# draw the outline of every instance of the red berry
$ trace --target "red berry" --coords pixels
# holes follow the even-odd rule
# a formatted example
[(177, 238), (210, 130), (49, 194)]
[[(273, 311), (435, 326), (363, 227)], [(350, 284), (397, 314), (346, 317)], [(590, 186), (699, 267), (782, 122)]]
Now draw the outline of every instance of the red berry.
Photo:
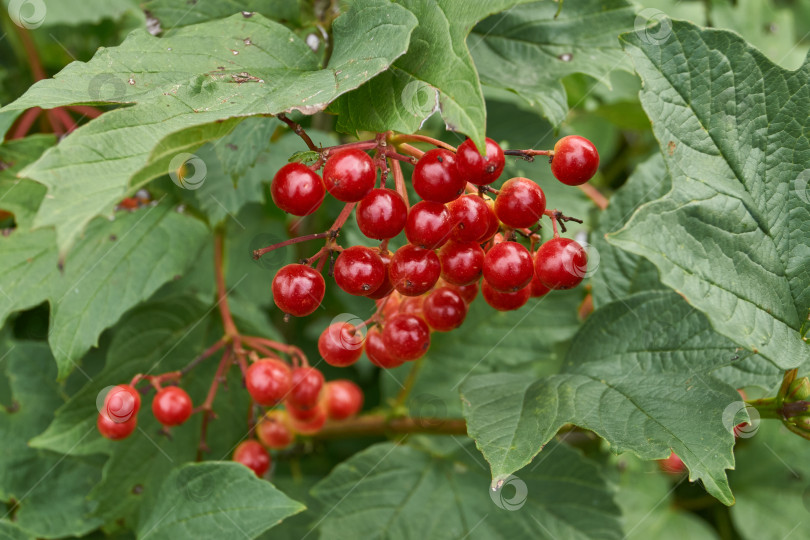
[(596, 147), (588, 139), (578, 136), (566, 136), (556, 142), (551, 163), (551, 171), (558, 180), (567, 185), (574, 186), (583, 184), (592, 178), (598, 169), (599, 157)]
[(320, 371), (312, 367), (300, 367), (292, 369), (292, 388), (286, 400), (295, 407), (302, 409), (308, 409), (316, 406), (320, 397), (320, 394), (324, 384), (324, 376)]
[(464, 300), (468, 305), (476, 298), (479, 290), (478, 282), (474, 282), (466, 286), (451, 285), (447, 285), (447, 287), (457, 292)]
[(358, 296), (365, 296), (376, 291), (383, 283), (385, 279), (385, 265), (379, 255), (370, 248), (362, 246), (352, 246), (342, 251), (337, 258), (334, 267), (334, 277), (338, 286), (347, 293)]
[(424, 302), (423, 312), (426, 323), (434, 330), (442, 332), (446, 332), (459, 327), (463, 322), (467, 313), (467, 306), (464, 300), (459, 293), (448, 287), (441, 287), (431, 292), (427, 297)]
[(325, 187), (320, 176), (301, 163), (295, 162), (283, 166), (275, 175), (271, 184), (271, 195), (275, 204), (284, 211), (297, 216), (305, 216), (317, 211), (325, 196)]
[[(287, 400), (284, 405), (290, 419), (304, 422), (314, 419), (318, 414), (318, 405), (307, 408), (299, 408), (293, 405)], [(320, 404), (320, 397), (319, 402)]]
[(101, 411), (110, 421), (118, 423), (126, 422), (136, 415), (140, 408), (141, 402), (141, 398), (139, 392), (132, 386), (128, 384), (122, 384), (111, 388), (104, 398), (103, 410)]
[(292, 444), (294, 437), (290, 427), (290, 422), (286, 412), (282, 410), (274, 410), (266, 413), (258, 423), (256, 430), (257, 436), (263, 445), (268, 448), (278, 450), (286, 448)]
[(533, 226), (542, 216), (546, 208), (546, 198), (541, 188), (534, 182), (526, 178), (517, 177), (506, 181), (501, 188), (495, 201), (494, 210), (499, 220), (507, 226), (513, 228), (521, 228)]
[(273, 298), (276, 306), (285, 313), (299, 317), (306, 316), (314, 312), (322, 302), (325, 292), (325, 283), (323, 278), (317, 271), (310, 267), (302, 264), (292, 264), (282, 267), (276, 274), (272, 283)]
[(531, 292), (530, 287), (526, 287), (515, 292), (503, 292), (497, 291), (490, 286), (486, 280), (482, 285), (482, 293), (485, 300), (490, 306), (499, 311), (510, 311), (518, 309), (527, 303)]
[(137, 428), (137, 416), (133, 416), (126, 421), (118, 422), (113, 421), (103, 413), (99, 413), (97, 420), (97, 428), (101, 435), (110, 440), (119, 440), (127, 437)]
[(533, 273), (533, 277), (530, 285), (531, 295), (532, 298), (542, 297), (552, 290), (541, 282), (535, 273)]
[(673, 452), (668, 458), (658, 461), (659, 468), (666, 473), (677, 476), (681, 474), (685, 471), (685, 465), (681, 459)]
[(412, 177), (412, 185), (417, 194), (426, 201), (441, 203), (446, 203), (456, 199), (463, 193), (466, 186), (466, 181), (464, 177), (458, 174), (455, 163), (456, 159), (455, 154), (447, 150), (439, 148), (427, 151), (415, 165)]
[(405, 229), (406, 237), (410, 243), (427, 249), (437, 249), (448, 241), (453, 228), (450, 213), (444, 204), (425, 201), (421, 201), (412, 207), (409, 211)]
[(534, 267), (531, 255), (527, 248), (517, 242), (507, 241), (495, 245), (486, 253), (483, 269), (483, 275), (486, 282), (494, 289), (501, 292), (515, 292), (527, 286), (531, 281), (534, 271)]
[(405, 313), (417, 316), (422, 318), (423, 312), (423, 306), (425, 298), (424, 294), (419, 296), (411, 297), (407, 297), (402, 300), (398, 311), (401, 313)]
[(389, 251), (379, 251), (379, 256), (384, 266), (384, 276), (382, 284), (374, 291), (366, 296), (373, 299), (378, 300), (388, 296), (394, 289), (393, 283), (391, 281), (389, 273), (389, 269), (392, 255)]
[(450, 238), (458, 242), (479, 242), (487, 233), (490, 228), (492, 210), (483, 198), (477, 195), (465, 195), (453, 201), (448, 206), (455, 227)]
[(347, 322), (338, 322), (330, 325), (323, 331), (318, 340), (318, 350), (325, 361), (332, 366), (341, 367), (346, 367), (353, 364), (362, 356), (364, 335), (355, 326)]
[(261, 406), (273, 406), (286, 397), (292, 388), (292, 374), (289, 366), (280, 360), (269, 358), (254, 362), (247, 370), (245, 376), (246, 387), (253, 400)]
[(189, 417), (192, 412), (192, 401), (189, 395), (181, 388), (173, 386), (163, 388), (157, 392), (152, 402), (152, 412), (156, 419), (164, 426), (175, 426), (183, 424)]
[(485, 214), (488, 224), (487, 229), (483, 236), (477, 241), (480, 243), (486, 242), (493, 238), (500, 231), (501, 222), (496, 215), (494, 211), (495, 203), (492, 199), (484, 198), (491, 211)]
[(357, 202), (366, 196), (374, 187), (376, 179), (376, 173), (372, 159), (363, 150), (349, 149), (336, 152), (326, 161), (323, 172), (323, 178), (326, 188), (331, 195), (342, 202)]
[(424, 355), (428, 350), (430, 343), (430, 330), (426, 323), (420, 318), (413, 315), (399, 313), (386, 322), (382, 334), (384, 344), (390, 351), (392, 355), (402, 360), (414, 360)]
[(441, 273), (441, 266), (438, 257), (434, 251), (421, 248), (411, 244), (407, 244), (395, 252), (389, 267), (389, 274), (392, 282), (397, 291), (406, 296), (418, 296), (430, 290), (437, 282)]
[(456, 166), (459, 173), (465, 180), (477, 185), (489, 185), (500, 177), (505, 165), (505, 157), (502, 149), (493, 139), (486, 138), (486, 153), (483, 157), (471, 139), (467, 139), (458, 147), (456, 155)]
[(467, 285), (475, 282), (481, 277), (485, 258), (485, 254), (482, 248), (475, 242), (460, 243), (452, 242), (442, 247), (438, 254), (441, 266), (441, 277), (450, 284), (459, 285)]
[(356, 218), (359, 229), (366, 237), (383, 240), (395, 237), (402, 231), (406, 224), (408, 207), (400, 195), (393, 190), (382, 188), (373, 190), (359, 202), (356, 211)]
[(372, 364), (384, 369), (394, 368), (402, 365), (404, 361), (392, 356), (390, 352), (385, 345), (382, 338), (382, 333), (379, 327), (375, 326), (368, 331), (365, 343), (365, 352)]
[(569, 289), (578, 285), (583, 279), (587, 270), (587, 253), (576, 241), (566, 238), (553, 238), (540, 246), (535, 255), (535, 273), (542, 283), (551, 289)]
[(330, 382), (326, 384), (326, 394), (327, 414), (330, 419), (341, 420), (357, 415), (362, 408), (363, 402), (363, 392), (354, 382), (343, 379), (338, 379)]
[(258, 477), (262, 477), (266, 473), (270, 466), (271, 460), (269, 455), (259, 442), (252, 440), (248, 440), (240, 443), (235, 450), (233, 456), (233, 461), (243, 464), (252, 470)]
[(290, 423), (293, 431), (305, 435), (311, 435), (319, 432), (325, 423), (327, 418), (327, 415), (325, 406), (319, 405), (312, 408), (313, 414), (311, 418), (305, 419), (296, 418), (295, 416), (290, 416)]

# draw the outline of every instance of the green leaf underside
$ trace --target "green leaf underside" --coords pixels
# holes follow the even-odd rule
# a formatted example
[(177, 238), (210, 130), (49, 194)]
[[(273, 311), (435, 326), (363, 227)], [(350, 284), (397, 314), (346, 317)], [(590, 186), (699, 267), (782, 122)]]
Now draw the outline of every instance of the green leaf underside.
[(810, 310), (810, 195), (808, 188), (810, 155), (810, 63), (806, 62), (800, 70), (791, 72), (776, 66), (732, 32), (699, 29), (688, 23), (673, 20), (671, 34), (661, 43), (648, 38), (661, 28), (623, 36), (623, 42), (645, 84), (640, 99), (653, 125), (673, 180), (673, 190), (665, 197), (642, 207), (622, 230), (608, 237), (614, 245), (650, 259), (659, 269), (662, 282), (680, 292), (693, 306), (705, 313), (717, 331), (786, 370), (810, 361), (810, 349), (802, 340), (802, 328)]
[(55, 138), (50, 135), (35, 135), (26, 138), (7, 141), (0, 145), (0, 208), (14, 214), (14, 218), (17, 229), (29, 230), (37, 209), (45, 195), (45, 187), (28, 179), (17, 178), (17, 173), (27, 165), (37, 159), (50, 147), (55, 143)]
[(184, 0), (150, 0), (143, 7), (155, 18), (160, 22), (163, 29), (168, 30), (178, 27), (202, 23), (210, 20), (222, 18), (241, 12), (256, 12), (265, 17), (280, 21), (289, 21), (296, 20), (299, 15), (299, 3), (286, 0), (197, 0), (192, 4)]
[[(16, 2), (19, 12), (14, 14), (22, 25), (35, 29), (41, 27), (45, 28), (58, 25), (98, 24), (105, 19), (116, 19), (127, 13), (138, 13), (138, 2), (134, 0), (83, 0), (79, 2), (66, 2), (62, 0), (40, 0), (36, 2)], [(12, 0), (2, 0), (6, 8), (12, 9)]]
[[(618, 522), (618, 510), (612, 500), (607, 486), (594, 465), (566, 446), (554, 444), (549, 448), (549, 457), (536, 467), (520, 471), (511, 486), (493, 494), (497, 504), (489, 494), (489, 480), (485, 465), (473, 457), (463, 442), (463, 447), (450, 456), (436, 456), (413, 447), (382, 443), (366, 449), (335, 468), (330, 475), (313, 488), (312, 493), (327, 512), (320, 523), (321, 539), (335, 539), (351, 537), (368, 538), (424, 538), (439, 539), (462, 538), (479, 539), (538, 538), (559, 539), (588, 538), (609, 539), (622, 537)], [(523, 504), (512, 511), (497, 507), (499, 503), (509, 505), (510, 500)], [(524, 498), (516, 490), (517, 483), (526, 487)]]
[(493, 478), (501, 478), (526, 465), (565, 423), (572, 423), (595, 432), (607, 440), (616, 452), (631, 451), (645, 459), (661, 459), (674, 450), (689, 467), (691, 480), (701, 479), (708, 492), (727, 504), (734, 502), (723, 470), (734, 467), (732, 425), (724, 425), (723, 410), (740, 397), (734, 389), (711, 376), (711, 371), (732, 362), (739, 355), (731, 341), (713, 332), (705, 318), (672, 292), (646, 292), (608, 305), (591, 316), (574, 339), (560, 374), (533, 380), (522, 375), (508, 374), (487, 375), (470, 378), (460, 389), (469, 431), (491, 466)]

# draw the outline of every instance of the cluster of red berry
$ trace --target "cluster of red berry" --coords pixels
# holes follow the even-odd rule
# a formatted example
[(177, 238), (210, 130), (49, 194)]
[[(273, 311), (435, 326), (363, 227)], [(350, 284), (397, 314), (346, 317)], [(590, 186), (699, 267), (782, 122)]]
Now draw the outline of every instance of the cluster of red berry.
[[(127, 437), (137, 428), (137, 414), (141, 405), (141, 396), (137, 389), (131, 384), (122, 384), (111, 388), (103, 397), (103, 402), (97, 420), (97, 426), (100, 433), (105, 437), (112, 440), (119, 440)], [(192, 400), (184, 390), (176, 386), (169, 386), (158, 389), (152, 403), (152, 411), (155, 418), (166, 427), (178, 426), (184, 423), (190, 416), (192, 412)]]

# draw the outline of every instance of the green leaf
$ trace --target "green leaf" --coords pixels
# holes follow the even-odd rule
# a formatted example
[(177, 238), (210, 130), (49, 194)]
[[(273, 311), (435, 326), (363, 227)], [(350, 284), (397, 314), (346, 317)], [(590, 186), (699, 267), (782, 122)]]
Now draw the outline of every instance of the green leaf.
[(228, 537), (254, 538), (279, 523), (285, 518), (303, 511), (306, 507), (282, 494), (268, 482), (260, 479), (247, 467), (233, 462), (187, 464), (173, 470), (161, 488), (155, 508), (139, 525), (137, 538), (157, 540), (183, 537), (187, 538), (216, 539)]
[(0, 539), (5, 540), (33, 540), (34, 537), (24, 532), (17, 526), (11, 522), (4, 519), (0, 519)]
[(623, 537), (618, 522), (618, 510), (596, 465), (563, 444), (550, 444), (548, 457), (533, 468), (523, 470), (500, 491), (490, 493), (486, 467), (463, 446), (450, 455), (437, 455), (409, 446), (381, 443), (355, 455), (337, 467), (313, 489), (313, 495), (326, 507), (318, 528), (324, 540), (353, 537), (369, 538), (494, 539), (523, 538), (579, 538), (610, 539)]
[(164, 30), (169, 30), (177, 27), (197, 24), (211, 20), (223, 18), (241, 12), (254, 12), (279, 21), (294, 21), (299, 18), (299, 1), (279, 0), (197, 0), (190, 6), (187, 0), (150, 0), (143, 7), (155, 18), (160, 22)]
[(704, 312), (718, 332), (785, 369), (810, 361), (810, 349), (802, 339), (803, 326), (810, 312), (810, 249), (806, 240), (810, 231), (810, 170), (806, 169), (810, 158), (810, 62), (794, 73), (778, 67), (732, 32), (701, 30), (689, 23), (665, 20), (672, 28), (665, 38), (653, 40), (649, 35), (663, 34), (667, 27), (622, 36), (644, 82), (640, 98), (653, 126), (672, 177), (673, 189), (663, 198), (642, 207), (622, 230), (608, 237), (614, 245), (647, 258), (657, 266), (663, 283), (677, 290), (695, 307)]
[(0, 208), (14, 214), (15, 224), (18, 230), (25, 230), (30, 229), (35, 214), (45, 195), (46, 189), (42, 185), (27, 179), (17, 177), (16, 174), (28, 164), (39, 158), (45, 150), (54, 144), (57, 140), (51, 135), (35, 135), (26, 138), (8, 141), (0, 146)]
[(137, 0), (83, 0), (79, 2), (66, 2), (62, 0), (43, 0), (22, 2), (11, 0), (2, 0), (13, 22), (24, 28), (33, 29), (61, 25), (75, 26), (82, 24), (96, 24), (105, 19), (117, 19), (126, 13), (139, 13)]
[(0, 252), (4, 253), (0, 261), (0, 323), (4, 322), (10, 313), (34, 307), (47, 299), (52, 276), (57, 272), (58, 261), (54, 232), (49, 229), (40, 229), (29, 232), (23, 231), (14, 231), (8, 236), (0, 235)]
[(560, 374), (537, 379), (515, 374), (496, 374), (470, 378), (460, 389), (469, 431), (491, 466), (493, 478), (497, 481), (526, 465), (565, 423), (572, 423), (595, 432), (607, 440), (616, 452), (630, 451), (645, 459), (661, 459), (674, 450), (690, 469), (690, 479), (702, 481), (708, 492), (727, 504), (734, 502), (724, 472), (733, 466), (733, 424), (722, 416), (727, 406), (740, 399), (734, 389), (712, 377), (709, 372), (733, 361), (738, 356), (734, 343), (712, 331), (706, 319), (672, 292), (646, 292), (610, 304), (591, 315), (573, 341)]
[(559, 6), (555, 3), (544, 1), (515, 7), (485, 20), (476, 26), (467, 42), (483, 84), (513, 92), (541, 111), (555, 126), (563, 121), (568, 111), (567, 97), (560, 79), (574, 73), (584, 73), (609, 85), (609, 73), (614, 70), (632, 70), (630, 62), (622, 52), (616, 37), (620, 33), (633, 28), (636, 7), (625, 0), (581, 0), (563, 6), (559, 16), (555, 17)]
[(276, 119), (258, 117), (260, 118), (249, 118), (237, 125), (233, 132), (221, 139), (214, 145), (214, 149), (226, 172), (231, 176), (234, 186), (238, 186), (239, 179), (251, 169), (256, 166), (257, 162), (267, 150), (271, 142), (271, 137), (280, 124)]

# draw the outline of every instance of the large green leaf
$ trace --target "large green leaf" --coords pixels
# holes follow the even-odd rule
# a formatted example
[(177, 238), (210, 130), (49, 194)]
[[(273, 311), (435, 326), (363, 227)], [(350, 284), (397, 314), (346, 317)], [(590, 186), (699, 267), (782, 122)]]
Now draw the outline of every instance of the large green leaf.
[(340, 539), (349, 537), (419, 539), (481, 538), (492, 539), (527, 538), (568, 539), (580, 538), (601, 539), (622, 538), (617, 509), (597, 466), (563, 444), (550, 444), (547, 458), (534, 467), (525, 469), (509, 480), (501, 491), (489, 493), (486, 467), (469, 452), (465, 445), (448, 455), (440, 455), (412, 447), (383, 442), (359, 453), (337, 467), (313, 489), (313, 495), (325, 506), (324, 515), (318, 523), (322, 539)]
[(18, 526), (11, 522), (1, 518), (0, 523), (0, 539), (5, 540), (33, 540), (34, 537), (22, 531)]
[(241, 12), (256, 12), (266, 17), (281, 21), (287, 21), (296, 20), (299, 15), (299, 0), (196, 0), (191, 4), (186, 0), (150, 0), (143, 7), (155, 18), (160, 22), (165, 31), (176, 27), (197, 24), (214, 19), (223, 18)]
[(8, 141), (0, 145), (0, 208), (13, 213), (17, 229), (29, 230), (38, 207), (45, 195), (45, 187), (28, 179), (17, 178), (16, 174), (28, 164), (39, 158), (45, 150), (55, 143), (56, 139), (50, 135), (37, 135), (26, 138)]
[(790, 368), (810, 361), (810, 347), (801, 339), (810, 308), (810, 200), (808, 163), (810, 159), (810, 62), (794, 73), (775, 65), (733, 33), (700, 29), (686, 22), (665, 21), (673, 26), (665, 39), (651, 40), (648, 33), (626, 34), (622, 38), (644, 82), (641, 99), (663, 151), (673, 182), (673, 190), (665, 197), (642, 207), (622, 230), (608, 237), (613, 244), (649, 259), (658, 267), (662, 281), (682, 294), (692, 305), (705, 313), (716, 330), (751, 351), (758, 352), (781, 368)]
[(710, 371), (733, 362), (738, 357), (734, 343), (712, 331), (706, 319), (672, 292), (642, 293), (608, 305), (593, 314), (575, 337), (560, 374), (537, 379), (511, 374), (484, 375), (468, 379), (461, 389), (468, 430), (491, 465), (494, 482), (527, 465), (563, 425), (570, 422), (594, 431), (608, 441), (616, 452), (631, 451), (645, 459), (665, 458), (674, 450), (689, 467), (691, 480), (700, 479), (711, 494), (730, 505), (733, 501), (724, 470), (734, 466), (732, 425), (723, 415), (725, 408), (740, 398), (734, 389), (711, 376)]
[(636, 8), (626, 0), (582, 0), (565, 4), (557, 17), (558, 7), (556, 3), (545, 1), (514, 7), (504, 13), (490, 17), (476, 26), (467, 41), (483, 84), (514, 92), (535, 107), (555, 125), (561, 123), (568, 111), (566, 92), (560, 80), (571, 73), (584, 73), (609, 84), (608, 76), (612, 70), (631, 70), (630, 62), (621, 50), (616, 35), (633, 27)]
[(116, 19), (127, 13), (139, 13), (137, 0), (83, 0), (76, 2), (68, 2), (64, 0), (38, 0), (34, 1), (10, 0), (2, 0), (12, 20), (20, 26), (29, 29), (59, 25), (75, 25), (100, 22), (106, 18)]
[(138, 538), (152, 540), (181, 538), (219, 539), (226, 537), (254, 538), (276, 525), (283, 519), (304, 510), (304, 505), (290, 499), (267, 482), (260, 479), (247, 467), (233, 462), (187, 464), (172, 471), (161, 488), (156, 504), (149, 516), (140, 523), (138, 530)]

